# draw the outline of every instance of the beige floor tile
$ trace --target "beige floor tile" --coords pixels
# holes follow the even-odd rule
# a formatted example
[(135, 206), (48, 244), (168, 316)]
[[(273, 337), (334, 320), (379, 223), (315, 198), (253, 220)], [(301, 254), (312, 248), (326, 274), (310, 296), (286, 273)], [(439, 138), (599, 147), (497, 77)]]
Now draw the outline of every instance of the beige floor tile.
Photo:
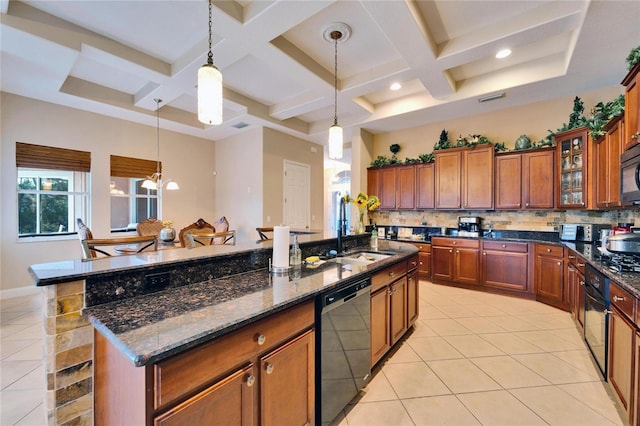
[(527, 331), (519, 332), (518, 336), (548, 352), (573, 350), (580, 349), (584, 349), (585, 345), (580, 341), (575, 341), (571, 339), (565, 339), (557, 335), (553, 331), (547, 330), (542, 330), (538, 331)]
[(427, 326), (425, 322), (421, 319), (419, 319), (414, 323), (413, 330), (409, 337), (430, 337), (437, 336), (437, 333)]
[(444, 319), (449, 318), (444, 312), (437, 308), (433, 306), (430, 306), (425, 309), (421, 309), (420, 312), (420, 319), (424, 320), (435, 319)]
[(470, 360), (504, 388), (531, 387), (536, 386), (549, 385), (549, 382), (537, 374), (509, 356), (500, 356), (496, 357), (491, 357), (477, 358)]
[(0, 425), (14, 425), (26, 416), (30, 414), (37, 406), (43, 404), (44, 390), (38, 392), (31, 390), (3, 390), (0, 394), (0, 407), (3, 407), (0, 411)]
[(487, 317), (505, 315), (505, 312), (497, 307), (486, 304), (481, 304), (475, 305), (467, 305), (466, 308), (474, 312), (478, 316), (483, 317)]
[(403, 342), (399, 343), (399, 347), (396, 349), (392, 349), (393, 352), (391, 353), (385, 362), (385, 364), (401, 363), (412, 362), (418, 362), (422, 360), (415, 351), (411, 347), (407, 341)]
[(504, 329), (511, 332), (526, 331), (535, 331), (540, 329), (536, 325), (512, 315), (504, 315), (500, 316), (491, 317), (490, 319)]
[(544, 386), (546, 387), (523, 388), (509, 390), (513, 395), (534, 411), (547, 422), (554, 425), (608, 425), (613, 423), (586, 405), (559, 388), (554, 386)]
[(506, 330), (497, 323), (490, 318), (478, 317), (471, 318), (456, 318), (456, 321), (476, 334), (489, 333), (505, 332)]
[(473, 332), (467, 328), (463, 326), (458, 322), (453, 319), (427, 319), (425, 321), (426, 325), (436, 332), (439, 336), (452, 335), (456, 335), (473, 334)]
[(484, 425), (508, 425), (512, 426), (521, 425), (543, 425), (547, 424), (543, 420), (527, 407), (506, 391), (505, 390), (494, 391), (462, 394), (457, 396), (472, 414)]
[(584, 382), (601, 380), (596, 374), (588, 373), (575, 367), (568, 363), (556, 357), (550, 353), (541, 353), (539, 354), (532, 354), (512, 355), (512, 357), (550, 382), (554, 384), (563, 384)]
[(557, 352), (553, 352), (553, 355), (561, 359), (574, 367), (579, 369), (595, 377), (600, 377), (600, 372), (588, 349), (581, 350), (565, 351)]
[[(43, 365), (42, 360), (32, 360), (30, 361), (2, 361), (0, 364), (0, 383), (3, 390), (34, 370), (36, 370)], [(42, 377), (41, 385), (44, 390), (44, 377)]]
[(429, 361), (427, 364), (453, 393), (460, 393), (486, 391), (500, 389), (499, 385), (485, 373), (468, 359), (462, 359), (458, 360)]
[(589, 382), (583, 383), (561, 385), (556, 386), (563, 390), (573, 397), (578, 399), (591, 408), (612, 422), (619, 425), (625, 424), (624, 423), (614, 405), (613, 401), (605, 388), (605, 382)]
[(386, 401), (399, 399), (386, 376), (380, 371), (378, 371), (367, 385), (351, 403), (352, 404), (366, 402)]
[(477, 315), (473, 310), (468, 309), (466, 305), (444, 305), (439, 307), (440, 310), (445, 313), (448, 317), (452, 318), (477, 317)]
[(544, 352), (541, 348), (519, 337), (513, 333), (496, 333), (492, 334), (483, 334), (479, 336), (484, 339), (502, 351), (507, 354), (516, 354), (537, 353)]
[(354, 406), (350, 406), (346, 414), (346, 418), (348, 426), (388, 426), (392, 425), (399, 426), (413, 426), (413, 423), (409, 415), (400, 401), (385, 401), (383, 402), (375, 402), (358, 404)]
[(562, 339), (573, 342), (577, 347), (588, 348), (583, 337), (580, 333), (577, 332), (577, 329), (574, 324), (574, 327), (552, 330), (551, 329), (551, 333), (558, 336)]
[(547, 313), (539, 313), (524, 315), (519, 315), (518, 317), (526, 321), (528, 321), (536, 325), (539, 329), (546, 330), (554, 330), (566, 328), (575, 329), (575, 324), (571, 315), (567, 312), (557, 311), (559, 312)]
[(459, 426), (480, 424), (475, 418), (454, 395), (449, 395), (445, 396), (438, 396), (408, 399), (401, 400), (416, 426), (441, 425), (452, 425)]
[(416, 363), (392, 364), (383, 366), (382, 371), (400, 399), (449, 394), (452, 393), (433, 372), (429, 368), (424, 362), (418, 362)]
[(462, 335), (460, 336), (443, 336), (444, 339), (467, 358), (482, 357), (503, 355), (504, 353), (479, 336), (475, 335)]
[(435, 337), (420, 337), (408, 339), (408, 343), (423, 361), (435, 360), (456, 359), (463, 358), (465, 357), (441, 337), (437, 336)]

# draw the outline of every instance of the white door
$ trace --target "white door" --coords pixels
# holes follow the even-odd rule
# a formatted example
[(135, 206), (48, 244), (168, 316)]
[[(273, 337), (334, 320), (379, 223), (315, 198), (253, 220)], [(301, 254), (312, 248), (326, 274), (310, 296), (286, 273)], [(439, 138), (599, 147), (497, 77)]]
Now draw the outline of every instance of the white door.
[(309, 165), (287, 161), (285, 159), (284, 164), (284, 223), (293, 229), (308, 229), (310, 220), (310, 169)]

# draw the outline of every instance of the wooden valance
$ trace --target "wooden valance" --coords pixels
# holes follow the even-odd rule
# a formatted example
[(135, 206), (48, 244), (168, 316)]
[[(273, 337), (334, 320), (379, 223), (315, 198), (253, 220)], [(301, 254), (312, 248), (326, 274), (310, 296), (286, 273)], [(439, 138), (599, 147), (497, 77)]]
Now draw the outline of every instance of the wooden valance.
[[(110, 164), (111, 164), (110, 169), (111, 169), (110, 176), (115, 177), (138, 178), (145, 178), (151, 175), (157, 171), (157, 162), (155, 161), (121, 156), (111, 155)], [(160, 171), (162, 171), (162, 165), (160, 161)]]
[(45, 146), (16, 142), (16, 167), (30, 168), (84, 172), (90, 172), (91, 164), (91, 152)]

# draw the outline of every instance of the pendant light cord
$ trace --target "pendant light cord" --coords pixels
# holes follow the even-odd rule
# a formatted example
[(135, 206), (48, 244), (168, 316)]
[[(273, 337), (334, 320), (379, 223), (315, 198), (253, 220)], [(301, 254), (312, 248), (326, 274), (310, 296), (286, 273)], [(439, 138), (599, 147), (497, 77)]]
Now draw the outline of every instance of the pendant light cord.
[(208, 22), (209, 30), (208, 36), (209, 35), (208, 41), (209, 45), (207, 64), (212, 65), (213, 65), (212, 43), (212, 0), (209, 0), (209, 18)]
[(158, 181), (161, 177), (160, 176), (160, 148), (159, 133), (160, 129), (159, 124), (159, 106), (162, 101), (161, 99), (155, 97), (154, 101), (156, 102), (157, 106), (156, 110), (157, 126), (157, 137), (156, 135), (157, 143), (157, 163), (156, 170)]
[(337, 46), (338, 44), (338, 40), (341, 36), (340, 32), (335, 32), (330, 35), (334, 38), (335, 49), (334, 54), (334, 126), (338, 126), (337, 117), (337, 91), (338, 93), (337, 84), (337, 80), (338, 58), (338, 50)]

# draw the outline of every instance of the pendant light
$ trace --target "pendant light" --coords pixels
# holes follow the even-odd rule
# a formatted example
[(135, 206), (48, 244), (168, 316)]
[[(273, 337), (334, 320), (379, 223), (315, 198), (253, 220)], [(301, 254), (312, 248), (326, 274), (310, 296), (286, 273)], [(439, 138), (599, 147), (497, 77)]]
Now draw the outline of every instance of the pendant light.
[(350, 28), (348, 25), (341, 23), (335, 23), (325, 29), (323, 35), (325, 40), (329, 41), (333, 41), (334, 45), (334, 121), (329, 130), (329, 138), (328, 142), (329, 148), (329, 153), (328, 155), (330, 159), (341, 159), (343, 156), (343, 129), (339, 126), (337, 118), (337, 95), (338, 91), (337, 84), (338, 52), (338, 41), (343, 42), (350, 36)]
[(205, 124), (214, 125), (218, 125), (222, 123), (222, 116), (223, 110), (222, 105), (223, 101), (222, 84), (222, 75), (218, 68), (213, 64), (212, 43), (212, 0), (209, 0), (209, 22), (208, 20), (209, 30), (208, 35), (209, 49), (207, 57), (207, 63), (202, 66), (198, 71), (198, 86), (197, 90), (198, 106), (198, 120)]
[(157, 130), (156, 134), (157, 154), (156, 172), (150, 176), (144, 181), (141, 186), (146, 189), (155, 190), (161, 189), (165, 184), (167, 190), (179, 190), (179, 185), (172, 178), (163, 183), (160, 167), (160, 141), (159, 137), (160, 133), (159, 118), (159, 110), (162, 100), (156, 97), (154, 100), (157, 106), (156, 111)]

